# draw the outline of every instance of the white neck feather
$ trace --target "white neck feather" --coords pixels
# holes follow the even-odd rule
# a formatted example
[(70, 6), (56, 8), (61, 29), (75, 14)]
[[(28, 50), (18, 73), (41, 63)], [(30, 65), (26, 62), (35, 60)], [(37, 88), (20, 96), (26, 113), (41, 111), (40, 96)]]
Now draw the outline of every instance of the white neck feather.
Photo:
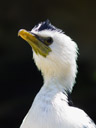
[(70, 63), (64, 64), (65, 63), (61, 64), (59, 60), (59, 63), (57, 62), (54, 63), (54, 65), (52, 60), (51, 62), (49, 58), (44, 58), (41, 56), (39, 56), (35, 55), (35, 52), (34, 55), (36, 61), (35, 62), (37, 66), (41, 71), (44, 79), (44, 85), (49, 86), (53, 84), (53, 83), (58, 86), (56, 87), (59, 89), (65, 90), (69, 92), (71, 92), (74, 84), (77, 71), (76, 61), (74, 60), (72, 65), (72, 61), (70, 65)]

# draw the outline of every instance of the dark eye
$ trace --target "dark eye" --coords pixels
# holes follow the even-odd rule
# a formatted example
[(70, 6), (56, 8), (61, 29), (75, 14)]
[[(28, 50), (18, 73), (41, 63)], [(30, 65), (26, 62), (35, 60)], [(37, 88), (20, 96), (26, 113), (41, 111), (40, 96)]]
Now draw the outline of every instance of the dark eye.
[(48, 37), (46, 41), (51, 44), (53, 41), (54, 40), (50, 37)]

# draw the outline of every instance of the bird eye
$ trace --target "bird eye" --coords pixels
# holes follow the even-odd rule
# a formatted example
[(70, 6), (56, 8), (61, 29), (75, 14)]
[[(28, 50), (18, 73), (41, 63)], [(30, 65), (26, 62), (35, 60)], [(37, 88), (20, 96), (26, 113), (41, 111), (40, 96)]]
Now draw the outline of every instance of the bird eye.
[(50, 37), (49, 36), (46, 40), (47, 42), (51, 44), (53, 41), (54, 40)]

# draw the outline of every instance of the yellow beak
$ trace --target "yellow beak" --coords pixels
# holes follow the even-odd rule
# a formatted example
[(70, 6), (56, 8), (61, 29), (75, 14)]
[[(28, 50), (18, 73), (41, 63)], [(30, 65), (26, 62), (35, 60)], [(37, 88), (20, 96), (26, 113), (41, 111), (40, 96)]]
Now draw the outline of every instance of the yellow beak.
[(49, 54), (50, 51), (51, 53), (51, 48), (46, 45), (41, 39), (40, 41), (40, 37), (35, 34), (25, 30), (26, 29), (21, 29), (20, 31), (19, 29), (18, 36), (19, 36), (29, 43), (30, 46), (32, 47), (36, 54), (39, 54), (45, 57)]

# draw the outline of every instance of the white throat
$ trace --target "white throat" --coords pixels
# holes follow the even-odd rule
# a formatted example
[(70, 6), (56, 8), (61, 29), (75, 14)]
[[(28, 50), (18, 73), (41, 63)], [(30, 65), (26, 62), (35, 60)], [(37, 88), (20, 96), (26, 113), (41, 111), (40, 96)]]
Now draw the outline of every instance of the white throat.
[(35, 59), (35, 62), (37, 66), (42, 73), (44, 81), (44, 85), (47, 86), (52, 86), (53, 84), (56, 85), (57, 88), (62, 91), (63, 90), (67, 90), (65, 91), (71, 92), (74, 84), (77, 71), (76, 61), (75, 60), (70, 63), (72, 64), (68, 63), (64, 64), (65, 63), (60, 63), (60, 61), (55, 62), (51, 60), (50, 61), (50, 57), (45, 58), (39, 55), (38, 57), (35, 53), (33, 55)]

